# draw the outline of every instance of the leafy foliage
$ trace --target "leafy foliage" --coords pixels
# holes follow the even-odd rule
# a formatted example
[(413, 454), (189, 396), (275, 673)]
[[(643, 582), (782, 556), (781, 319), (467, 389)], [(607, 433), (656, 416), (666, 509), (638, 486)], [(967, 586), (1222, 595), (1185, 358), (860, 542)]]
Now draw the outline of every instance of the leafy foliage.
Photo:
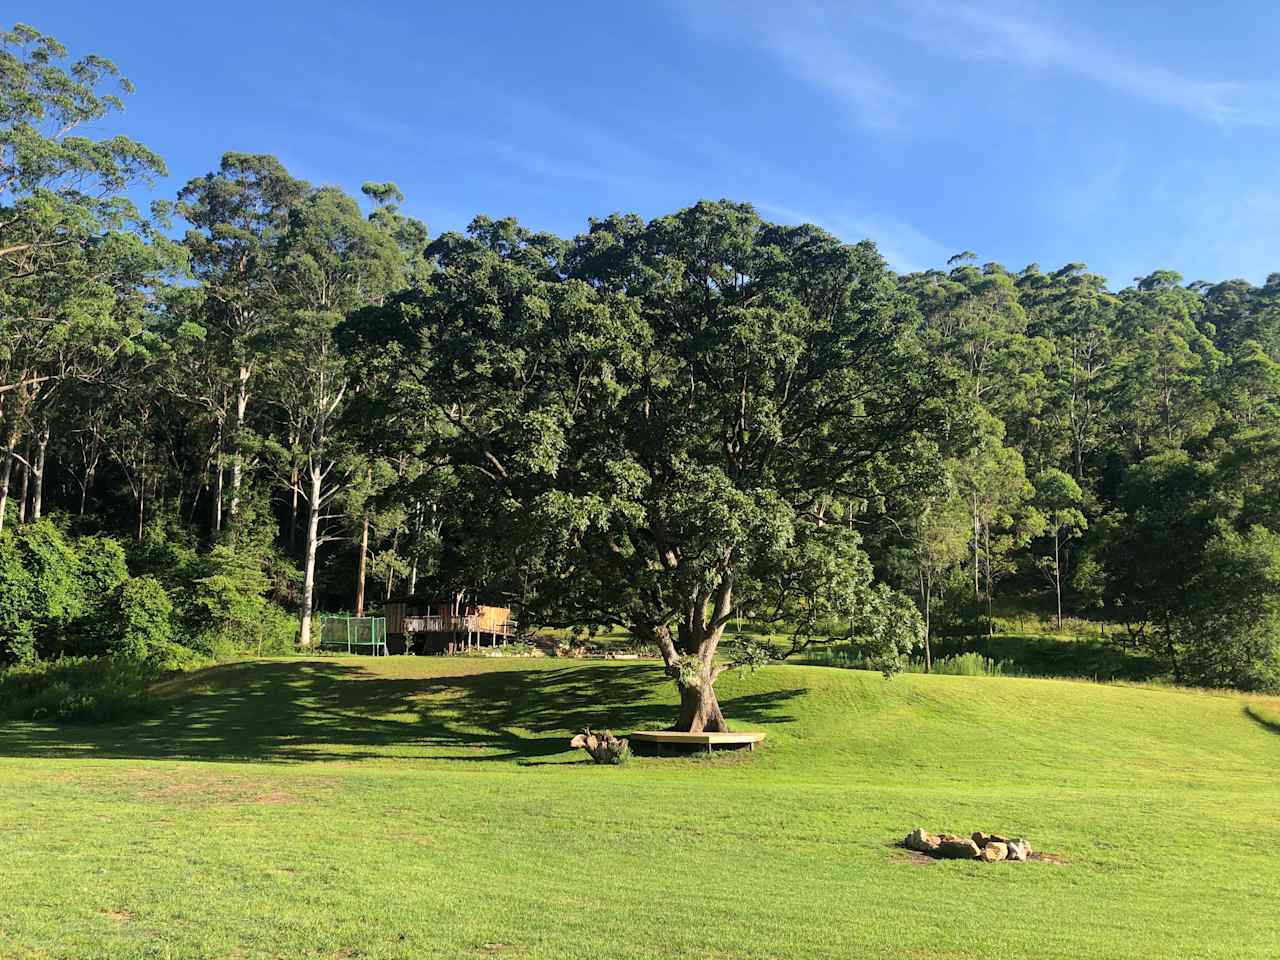
[(111, 617), (114, 629), (109, 645), (110, 653), (137, 660), (149, 659), (160, 650), (171, 645), (174, 633), (173, 605), (163, 585), (153, 577), (139, 577), (126, 580), (117, 587), (112, 598)]

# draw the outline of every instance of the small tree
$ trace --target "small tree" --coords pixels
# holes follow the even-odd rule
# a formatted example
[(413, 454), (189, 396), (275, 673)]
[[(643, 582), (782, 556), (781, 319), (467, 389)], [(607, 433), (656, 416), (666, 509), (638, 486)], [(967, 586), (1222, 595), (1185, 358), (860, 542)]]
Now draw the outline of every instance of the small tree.
[(949, 484), (943, 492), (922, 500), (920, 511), (908, 529), (909, 552), (918, 586), (923, 623), (924, 654), (926, 672), (932, 669), (931, 643), (933, 602), (943, 589), (948, 572), (956, 569), (966, 556), (970, 537), (970, 518), (968, 506)]
[(1050, 539), (1052, 553), (1038, 559), (1038, 565), (1056, 591), (1056, 625), (1061, 630), (1062, 622), (1062, 549), (1066, 542), (1084, 532), (1088, 524), (1082, 510), (1083, 496), (1079, 486), (1071, 476), (1060, 470), (1050, 469), (1041, 473), (1036, 480), (1036, 505), (1043, 519), (1045, 535)]

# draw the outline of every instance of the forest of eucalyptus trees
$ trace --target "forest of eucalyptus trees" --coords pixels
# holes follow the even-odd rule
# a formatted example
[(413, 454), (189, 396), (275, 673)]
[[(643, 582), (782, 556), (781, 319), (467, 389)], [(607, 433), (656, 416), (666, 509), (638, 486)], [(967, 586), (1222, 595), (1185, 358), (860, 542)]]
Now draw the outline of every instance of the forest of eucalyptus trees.
[(800, 647), (844, 630), (890, 669), (941, 631), (982, 633), (1005, 602), (1112, 624), (1114, 640), (1148, 652), (1175, 681), (1269, 689), (1280, 682), (1280, 280), (1192, 282), (1162, 269), (1133, 280), (1094, 276), (1082, 263), (1011, 270), (963, 252), (935, 271), (894, 275), (871, 243), (846, 244), (815, 227), (768, 224), (748, 204), (704, 201), (666, 217), (606, 216), (567, 239), (481, 216), (466, 231), (430, 238), (392, 182), (366, 182), (360, 196), (295, 178), (275, 157), (229, 151), (171, 197), (154, 194), (165, 161), (128, 137), (119, 99), (132, 91), (108, 59), (70, 56), (55, 40), (22, 25), (0, 37), (0, 663), (101, 652), (155, 635), (214, 654), (235, 646), (311, 644), (317, 609), (369, 611), (394, 593), (466, 593), (510, 600), (528, 625), (625, 628), (656, 645), (682, 692), (684, 727), (716, 728), (717, 643), (734, 617), (775, 624)]

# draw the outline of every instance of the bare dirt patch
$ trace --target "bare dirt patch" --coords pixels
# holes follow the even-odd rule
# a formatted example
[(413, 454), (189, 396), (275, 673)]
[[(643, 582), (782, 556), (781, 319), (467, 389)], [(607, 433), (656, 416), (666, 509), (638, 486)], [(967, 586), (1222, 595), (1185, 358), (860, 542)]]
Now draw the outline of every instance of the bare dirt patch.
[(145, 788), (140, 791), (140, 797), (147, 799), (182, 803), (283, 804), (298, 802), (298, 797), (275, 782), (251, 778), (186, 778), (162, 785)]
[(1071, 865), (1069, 861), (1055, 854), (1043, 852), (1033, 852), (1028, 859), (1033, 862), (1043, 862), (1063, 866)]
[(128, 923), (135, 919), (135, 914), (130, 911), (122, 909), (120, 910), (112, 910), (104, 909), (99, 912), (105, 917), (119, 923)]
[[(886, 845), (897, 854), (889, 858), (894, 862), (901, 864), (921, 867), (932, 866), (944, 861), (939, 858), (933, 857), (907, 847), (903, 841), (894, 841)], [(1027, 858), (1027, 862), (1039, 862), (1062, 866), (1069, 866), (1071, 862), (1056, 854), (1046, 852), (1034, 851)], [(1018, 861), (1003, 861), (1014, 864)]]
[(436, 842), (435, 838), (419, 833), (404, 832), (393, 834), (394, 838), (400, 840), (424, 846), (433, 846)]
[(905, 851), (905, 857), (898, 858), (900, 862), (904, 862), (913, 866), (926, 867), (936, 865), (939, 861), (935, 859), (919, 853), (915, 851)]

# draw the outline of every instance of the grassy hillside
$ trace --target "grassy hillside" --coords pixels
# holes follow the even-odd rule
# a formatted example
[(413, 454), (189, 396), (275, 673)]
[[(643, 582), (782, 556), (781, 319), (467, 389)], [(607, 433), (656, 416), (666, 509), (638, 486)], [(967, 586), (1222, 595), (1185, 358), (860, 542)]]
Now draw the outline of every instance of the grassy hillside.
[[(674, 695), (648, 663), (418, 658), (270, 660), (226, 666), (168, 684), (149, 720), (111, 728), (61, 728), (9, 723), (0, 732), (0, 957), (716, 957), (1273, 957), (1279, 938), (1280, 701), (1060, 681), (907, 675), (887, 681), (874, 674), (817, 667), (778, 667), (722, 680), (722, 700), (732, 720), (770, 734), (762, 753), (702, 759), (638, 759), (623, 768), (595, 768), (565, 748), (570, 731), (586, 723), (626, 730), (670, 722)], [(967, 832), (975, 828), (1022, 833), (1066, 863), (917, 865), (890, 843), (916, 825)]]

